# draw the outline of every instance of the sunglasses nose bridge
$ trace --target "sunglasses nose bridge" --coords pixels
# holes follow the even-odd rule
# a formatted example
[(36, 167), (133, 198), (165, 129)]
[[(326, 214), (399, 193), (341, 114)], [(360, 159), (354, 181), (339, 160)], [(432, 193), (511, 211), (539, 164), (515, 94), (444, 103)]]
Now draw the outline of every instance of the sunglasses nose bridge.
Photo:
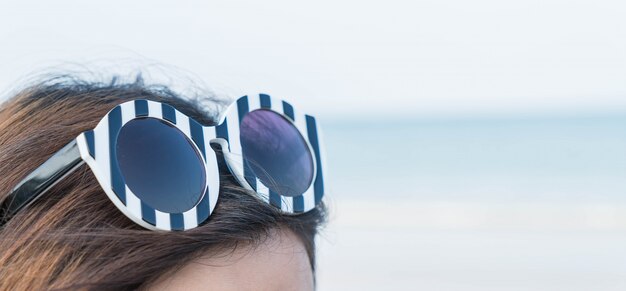
[(229, 154), (230, 154), (230, 145), (228, 141), (226, 139), (222, 138), (215, 138), (209, 141), (213, 149), (215, 150), (215, 148), (213, 148), (214, 145), (219, 147), (219, 149), (222, 153)]
[[(221, 152), (221, 160), (226, 166), (228, 170), (235, 178), (239, 184), (245, 188), (250, 190), (254, 190), (250, 184), (246, 181), (244, 173), (243, 164), (243, 158), (241, 155), (235, 154), (230, 151), (230, 144), (226, 139), (222, 138), (216, 138), (212, 140), (211, 139), (210, 143), (215, 151)], [(219, 150), (217, 150), (212, 146), (217, 146)]]

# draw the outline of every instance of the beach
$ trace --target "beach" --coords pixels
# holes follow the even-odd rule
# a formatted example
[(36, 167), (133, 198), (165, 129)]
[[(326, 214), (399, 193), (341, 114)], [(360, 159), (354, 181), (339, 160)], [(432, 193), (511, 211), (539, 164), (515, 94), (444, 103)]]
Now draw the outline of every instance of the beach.
[(333, 172), (327, 199), (331, 215), (330, 222), (319, 239), (318, 278), (319, 290), (625, 290), (626, 250), (626, 155), (626, 117), (608, 115), (588, 117), (560, 117), (419, 121), (396, 124), (329, 124), (325, 133), (329, 148), (328, 163)]

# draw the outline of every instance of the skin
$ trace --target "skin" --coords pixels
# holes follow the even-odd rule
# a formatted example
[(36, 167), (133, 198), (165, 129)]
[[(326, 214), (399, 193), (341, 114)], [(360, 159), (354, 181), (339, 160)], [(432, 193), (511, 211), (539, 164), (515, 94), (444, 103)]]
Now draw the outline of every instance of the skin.
[(289, 230), (281, 229), (273, 232), (271, 236), (259, 245), (253, 246), (239, 247), (232, 252), (218, 255), (207, 253), (188, 263), (174, 273), (165, 275), (150, 283), (144, 290), (156, 291), (167, 290), (221, 290), (225, 291), (238, 290), (273, 291), (301, 291), (314, 290), (314, 279), (308, 256), (301, 241)]

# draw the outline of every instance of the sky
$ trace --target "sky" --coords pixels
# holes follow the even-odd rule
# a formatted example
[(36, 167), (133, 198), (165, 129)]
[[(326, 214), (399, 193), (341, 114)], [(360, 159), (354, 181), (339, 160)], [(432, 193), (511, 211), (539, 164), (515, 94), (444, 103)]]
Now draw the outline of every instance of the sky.
[(301, 2), (297, 1), (119, 1), (93, 2), (65, 0), (55, 1), (0, 1), (0, 92), (6, 92), (45, 69), (86, 68), (99, 73), (107, 72), (125, 74), (139, 70), (152, 71), (155, 78), (187, 90), (192, 84), (169, 79), (167, 75), (184, 76), (199, 85), (231, 98), (260, 91), (291, 100), (315, 114), (330, 118), (403, 119), (421, 117), (442, 117), (499, 115), (624, 113), (626, 108), (626, 2), (605, 0), (589, 1), (544, 0), (514, 1), (479, 0), (475, 1), (358, 1), (354, 0)]

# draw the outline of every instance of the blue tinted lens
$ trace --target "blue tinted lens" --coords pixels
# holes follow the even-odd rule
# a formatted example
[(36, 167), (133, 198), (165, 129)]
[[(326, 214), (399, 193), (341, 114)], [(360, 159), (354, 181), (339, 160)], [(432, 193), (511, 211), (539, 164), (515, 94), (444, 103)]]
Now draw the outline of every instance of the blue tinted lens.
[(180, 213), (190, 209), (198, 203), (204, 191), (206, 175), (202, 158), (188, 138), (177, 128), (161, 120), (153, 118), (142, 118), (129, 121), (121, 129), (117, 138), (116, 153), (120, 170), (128, 187), (137, 197), (148, 205), (160, 211), (170, 213)]
[(240, 126), (240, 137), (244, 161), (247, 165), (261, 181), (265, 185), (272, 191), (285, 196), (297, 196), (303, 194), (309, 187), (313, 178), (313, 160), (307, 144), (295, 126), (284, 117), (272, 111), (262, 109), (249, 112), (243, 119)]

